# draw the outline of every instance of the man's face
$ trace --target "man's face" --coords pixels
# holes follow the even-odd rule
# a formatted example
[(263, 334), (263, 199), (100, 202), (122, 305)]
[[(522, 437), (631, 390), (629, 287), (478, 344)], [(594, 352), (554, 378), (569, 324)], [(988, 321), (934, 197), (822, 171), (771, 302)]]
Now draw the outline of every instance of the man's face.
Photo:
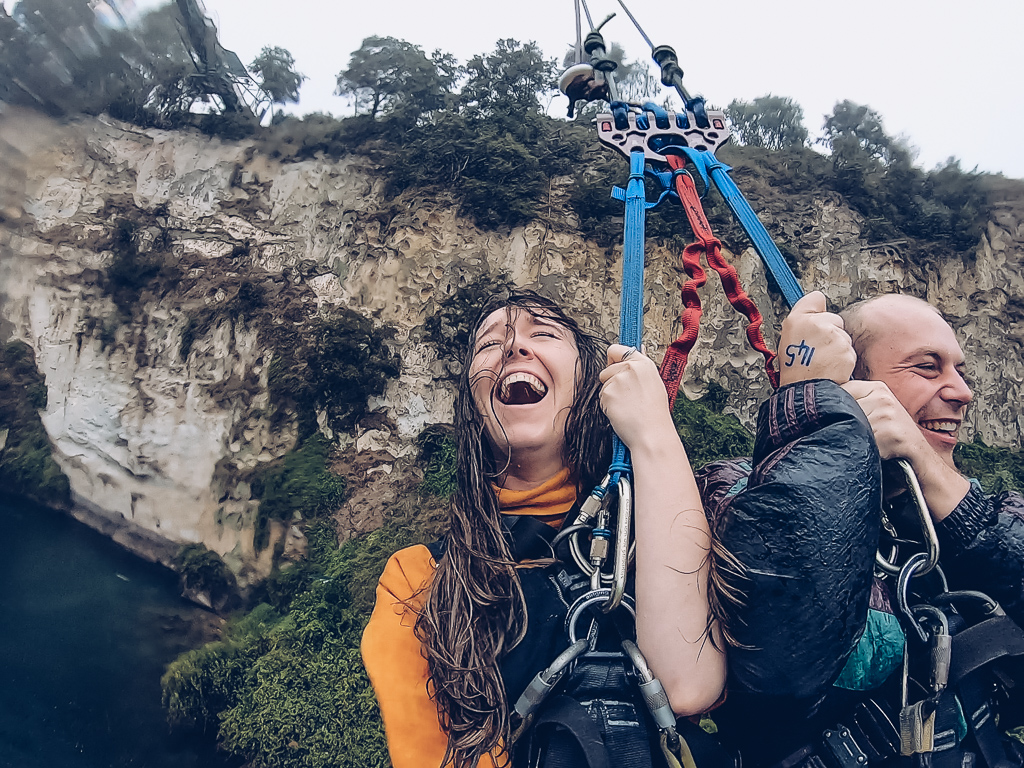
[(963, 376), (964, 355), (951, 328), (938, 313), (928, 306), (899, 297), (873, 303), (864, 311), (872, 311), (874, 316), (870, 319), (871, 336), (862, 353), (872, 379), (884, 382), (908, 412), (932, 448), (952, 467), (952, 457), (966, 409), (973, 395)]

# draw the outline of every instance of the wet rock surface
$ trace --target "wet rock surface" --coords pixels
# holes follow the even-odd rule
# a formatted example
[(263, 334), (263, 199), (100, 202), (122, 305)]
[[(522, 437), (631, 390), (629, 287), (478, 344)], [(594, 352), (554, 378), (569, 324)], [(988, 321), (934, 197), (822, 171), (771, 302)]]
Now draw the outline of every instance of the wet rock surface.
[[(554, 185), (543, 218), (510, 230), (484, 231), (457, 216), (453, 200), (416, 192), (385, 200), (383, 176), (368, 159), (356, 156), (285, 164), (264, 156), (253, 142), (227, 143), (193, 132), (143, 131), (104, 117), (56, 123), (29, 111), (6, 109), (0, 116), (0, 337), (30, 343), (48, 384), (48, 403), (43, 420), (79, 507), (117, 530), (161, 560), (160, 545), (200, 542), (223, 556), (245, 585), (269, 572), (272, 547), (253, 549), (253, 528), (258, 506), (248, 483), (253, 470), (291, 450), (297, 435), (294, 423), (271, 421), (267, 383), (274, 352), (267, 342), (274, 328), (301, 329), (322, 311), (341, 304), (397, 331), (389, 343), (402, 359), (402, 370), (352, 435), (339, 436), (352, 494), (338, 517), (345, 536), (379, 525), (391, 492), (414, 479), (415, 437), (428, 425), (451, 421), (454, 396), (451, 375), (421, 330), (440, 302), (478, 277), (505, 273), (519, 286), (539, 288), (571, 307), (587, 326), (610, 337), (618, 324), (621, 247), (608, 252), (575, 232), (565, 181)], [(950, 319), (963, 343), (976, 396), (963, 437), (979, 434), (989, 445), (1020, 446), (1024, 428), (1024, 195), (1018, 182), (1007, 184), (984, 237), (971, 252), (912, 261), (903, 243), (872, 244), (861, 239), (861, 218), (835, 194), (756, 187), (749, 196), (769, 229), (799, 250), (804, 288), (823, 290), (836, 308), (860, 297), (898, 290), (928, 298)], [(732, 392), (727, 411), (750, 425), (769, 388), (760, 357), (747, 345), (743, 325), (712, 278), (706, 287), (701, 335), (682, 386), (689, 397), (699, 397), (712, 380)], [(648, 243), (644, 318), (648, 350), (657, 360), (680, 331), (679, 255), (658, 243)], [(128, 220), (139, 255), (160, 269), (126, 310), (101, 286), (115, 255), (118, 226)], [(753, 250), (726, 254), (764, 316), (767, 340), (773, 345), (786, 308), (768, 290), (763, 268)], [(267, 307), (258, 317), (236, 308), (241, 283), (258, 285)], [(274, 524), (273, 537), (293, 553), (303, 548), (289, 526)]]

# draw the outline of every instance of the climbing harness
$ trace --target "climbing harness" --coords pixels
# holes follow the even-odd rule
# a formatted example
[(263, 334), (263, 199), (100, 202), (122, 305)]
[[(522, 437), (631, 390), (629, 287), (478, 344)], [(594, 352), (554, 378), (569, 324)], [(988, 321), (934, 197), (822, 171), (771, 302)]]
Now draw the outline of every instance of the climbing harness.
[[(688, 720), (677, 723), (666, 694), (635, 643), (635, 603), (628, 589), (618, 596), (618, 606), (608, 613), (601, 609), (612, 596), (612, 586), (594, 586), (591, 573), (582, 568), (573, 568), (574, 557), (566, 552), (574, 532), (568, 527), (557, 533), (540, 523), (535, 530), (506, 518), (516, 552), (526, 551), (519, 540), (547, 536), (547, 552), (555, 551), (558, 561), (550, 567), (522, 570), (522, 584), (536, 618), (527, 631), (536, 633), (537, 643), (531, 643), (529, 635), (503, 663), (503, 676), (512, 691), (522, 690), (512, 708), (509, 743), (514, 768), (624, 768), (733, 766), (717, 743)], [(556, 632), (566, 639), (553, 660), (547, 661), (535, 645), (545, 645)]]
[[(1024, 765), (1024, 746), (1001, 735), (1008, 715), (1020, 723), (1021, 711), (1010, 706), (1009, 691), (1024, 683), (1024, 631), (1010, 619), (995, 600), (978, 591), (951, 591), (938, 561), (938, 545), (932, 525), (922, 517), (923, 548), (897, 564), (895, 556), (887, 561), (884, 578), (893, 578), (897, 616), (904, 631), (902, 668), (897, 690), (863, 699), (843, 716), (843, 722), (823, 730), (819, 739), (800, 748), (776, 764), (775, 768), (881, 768), (912, 766), (923, 768), (1008, 768)], [(927, 512), (918, 499), (911, 502)], [(898, 699), (897, 709), (889, 703)]]

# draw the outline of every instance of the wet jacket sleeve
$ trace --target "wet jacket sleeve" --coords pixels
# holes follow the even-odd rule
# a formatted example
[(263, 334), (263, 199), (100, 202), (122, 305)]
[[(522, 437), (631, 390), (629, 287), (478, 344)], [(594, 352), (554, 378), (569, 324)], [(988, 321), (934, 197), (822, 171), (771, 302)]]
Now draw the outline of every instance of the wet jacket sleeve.
[(944, 571), (953, 589), (970, 589), (982, 591), (999, 602), (1009, 615), (1019, 624), (1024, 626), (1024, 497), (1015, 492), (1006, 492), (993, 496), (985, 495), (979, 483), (972, 481), (971, 489), (950, 515), (936, 525)]
[(790, 385), (779, 390), (760, 408), (752, 466), (744, 479), (736, 463), (711, 465), (698, 474), (714, 533), (729, 555), (716, 559), (714, 580), (741, 591), (737, 601), (724, 592), (720, 601), (726, 628), (730, 636), (728, 692), (731, 700), (751, 695), (811, 703), (822, 699), (841, 670), (865, 626), (880, 524), (881, 494), (880, 461), (868, 421), (852, 397), (831, 381), (816, 380)]

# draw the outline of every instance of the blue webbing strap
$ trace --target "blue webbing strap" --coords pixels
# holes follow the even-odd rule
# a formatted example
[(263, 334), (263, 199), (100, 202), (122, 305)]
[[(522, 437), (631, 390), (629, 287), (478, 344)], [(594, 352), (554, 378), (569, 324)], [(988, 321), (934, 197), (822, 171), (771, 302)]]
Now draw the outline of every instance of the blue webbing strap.
[(619, 340), (621, 344), (638, 348), (642, 342), (643, 276), (644, 260), (646, 195), (644, 181), (645, 158), (643, 151), (633, 151), (630, 157), (630, 175), (625, 194), (625, 222), (624, 251)]
[(728, 175), (729, 167), (717, 159), (711, 152), (698, 150), (688, 147), (674, 147), (675, 150), (684, 154), (694, 163), (702, 177), (711, 179), (751, 240), (763, 263), (778, 285), (789, 307), (793, 306), (804, 294), (801, 286), (767, 231), (739, 189)]
[(728, 167), (716, 160), (709, 168), (711, 178), (734, 214), (740, 221), (769, 272), (773, 276), (790, 308), (805, 294), (795, 276), (754, 211), (728, 174)]
[[(620, 189), (613, 189), (613, 198), (625, 200), (624, 258), (620, 310), (620, 324), (619, 343), (639, 349), (642, 338), (643, 281), (645, 234), (646, 195), (644, 182), (645, 162), (644, 152), (639, 150), (630, 153), (630, 177), (624, 195)], [(609, 471), (614, 486), (622, 473), (630, 475), (632, 471), (628, 450), (618, 437), (613, 434), (612, 461)]]

